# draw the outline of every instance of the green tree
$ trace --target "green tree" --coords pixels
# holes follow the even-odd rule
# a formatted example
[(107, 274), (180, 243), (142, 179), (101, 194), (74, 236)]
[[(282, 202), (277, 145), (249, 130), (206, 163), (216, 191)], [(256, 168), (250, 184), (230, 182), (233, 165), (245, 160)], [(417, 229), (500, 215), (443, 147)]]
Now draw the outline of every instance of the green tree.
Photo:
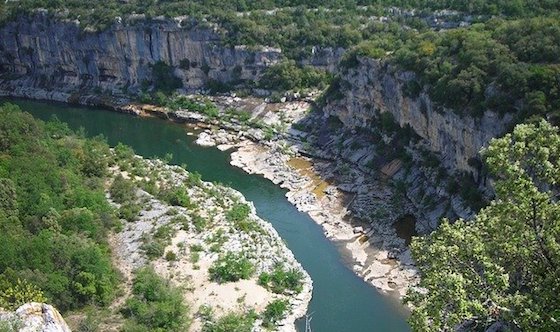
[(15, 105), (0, 105), (0, 244), (0, 292), (8, 306), (35, 298), (35, 294), (43, 294), (60, 310), (76, 309), (88, 304), (107, 305), (113, 298), (118, 279), (112, 264), (106, 240), (107, 231), (113, 224), (112, 209), (106, 200), (103, 185), (107, 171), (107, 157), (110, 153), (107, 145), (102, 139), (88, 140), (77, 137), (67, 130), (65, 125), (56, 120), (46, 123), (34, 119), (28, 114), (21, 112)]
[(17, 210), (17, 205), (18, 205), (16, 196), (17, 194), (15, 185), (12, 180), (4, 178), (0, 178), (0, 211), (8, 216), (17, 215), (18, 211)]
[(414, 307), (410, 321), (414, 330), (423, 331), (454, 330), (459, 324), (471, 330), (483, 330), (493, 324), (502, 324), (507, 327), (530, 331), (551, 331), (560, 329), (560, 303), (556, 300), (560, 289), (560, 204), (557, 199), (560, 180), (560, 136), (557, 128), (543, 120), (535, 124), (521, 124), (502, 138), (493, 140), (483, 154), (489, 169), (495, 180), (496, 198), (471, 221), (460, 220), (453, 224), (446, 221), (431, 235), (414, 240), (411, 248), (422, 277), (419, 287), (408, 294), (407, 299)]

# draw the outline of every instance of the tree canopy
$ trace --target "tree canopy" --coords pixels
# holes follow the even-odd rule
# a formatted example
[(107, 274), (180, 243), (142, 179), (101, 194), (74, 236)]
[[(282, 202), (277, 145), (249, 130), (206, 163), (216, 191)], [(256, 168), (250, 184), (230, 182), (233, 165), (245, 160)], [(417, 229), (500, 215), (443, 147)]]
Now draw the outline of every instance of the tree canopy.
[(462, 220), (452, 223), (446, 221), (431, 235), (414, 240), (411, 248), (422, 277), (419, 287), (408, 295), (407, 299), (414, 307), (411, 319), (413, 329), (419, 331), (449, 331), (460, 325), (470, 330), (481, 331), (493, 324), (500, 324), (506, 328), (530, 331), (554, 331), (560, 329), (560, 304), (557, 299), (560, 289), (560, 204), (558, 200), (560, 177), (560, 134), (557, 128), (543, 120), (537, 123), (518, 125), (513, 132), (493, 141), (483, 152), (488, 167), (495, 180), (496, 196), (489, 206), (481, 210), (473, 221)]
[(113, 211), (106, 200), (103, 187), (108, 163), (109, 147), (101, 138), (87, 140), (71, 133), (67, 126), (55, 119), (47, 123), (33, 119), (31, 115), (21, 112), (17, 106), (7, 104), (0, 106), (0, 244), (0, 306), (12, 307), (33, 300), (49, 301), (63, 311), (81, 307), (87, 304), (107, 304), (112, 300), (117, 282), (117, 275), (112, 265), (106, 238), (107, 232), (114, 224)]

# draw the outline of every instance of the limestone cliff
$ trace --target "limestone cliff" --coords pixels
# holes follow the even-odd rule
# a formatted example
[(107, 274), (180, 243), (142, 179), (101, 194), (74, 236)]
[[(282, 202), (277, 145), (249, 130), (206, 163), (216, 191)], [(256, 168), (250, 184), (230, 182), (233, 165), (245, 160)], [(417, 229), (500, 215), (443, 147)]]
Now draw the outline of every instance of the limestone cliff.
[(466, 115), (461, 115), (453, 110), (437, 106), (430, 99), (426, 92), (420, 92), (418, 96), (408, 96), (404, 93), (406, 83), (416, 78), (414, 73), (398, 71), (383, 61), (365, 58), (358, 58), (358, 64), (353, 68), (341, 68), (340, 73), (341, 98), (329, 102), (324, 109), (325, 114), (335, 116), (348, 128), (367, 128), (374, 119), (378, 118), (380, 113), (389, 112), (401, 127), (410, 126), (417, 135), (421, 137), (426, 147), (438, 154), (441, 161), (448, 170), (457, 170), (478, 173), (472, 159), (476, 158), (480, 149), (488, 143), (491, 138), (496, 137), (504, 133), (512, 121), (512, 116), (501, 116), (496, 113), (489, 111), (484, 112), (482, 116), (477, 118)]
[(210, 79), (225, 83), (241, 79), (253, 80), (269, 65), (279, 61), (281, 54), (279, 49), (263, 48), (254, 50), (241, 46), (230, 47), (223, 45), (218, 29), (186, 18), (146, 20), (142, 17), (119, 19), (108, 29), (102, 32), (84, 31), (77, 22), (56, 20), (43, 11), (31, 17), (21, 17), (4, 25), (0, 30), (0, 83), (5, 91), (11, 88), (45, 89), (72, 92), (97, 90), (118, 92), (138, 90), (144, 81), (152, 81), (151, 65), (159, 61), (164, 62), (172, 67), (175, 75), (181, 79), (185, 88), (189, 90), (201, 89)]
[(8, 312), (0, 310), (0, 330), (5, 331), (34, 332), (71, 332), (71, 331), (58, 311), (50, 305), (42, 303), (28, 303), (21, 306), (14, 312)]
[[(417, 94), (405, 93), (407, 84), (416, 79), (415, 73), (399, 71), (385, 61), (358, 57), (351, 68), (340, 66), (338, 74), (338, 79), (327, 95), (321, 112), (311, 116), (306, 125), (315, 128), (317, 138), (316, 145), (321, 151), (321, 156), (335, 160), (340, 164), (349, 163), (360, 175), (354, 176), (360, 180), (352, 186), (344, 186), (345, 191), (358, 194), (349, 207), (356, 215), (377, 225), (389, 225), (410, 215), (414, 215), (416, 232), (425, 233), (435, 229), (443, 217), (451, 219), (472, 217), (482, 199), (476, 192), (476, 187), (488, 190), (484, 170), (479, 158), (479, 151), (493, 138), (505, 133), (514, 120), (511, 115), (501, 116), (489, 110), (477, 117), (461, 114), (461, 110), (446, 109), (432, 102), (425, 88)], [(384, 184), (389, 177), (394, 184), (391, 193), (380, 198), (375, 196), (387, 189)]]

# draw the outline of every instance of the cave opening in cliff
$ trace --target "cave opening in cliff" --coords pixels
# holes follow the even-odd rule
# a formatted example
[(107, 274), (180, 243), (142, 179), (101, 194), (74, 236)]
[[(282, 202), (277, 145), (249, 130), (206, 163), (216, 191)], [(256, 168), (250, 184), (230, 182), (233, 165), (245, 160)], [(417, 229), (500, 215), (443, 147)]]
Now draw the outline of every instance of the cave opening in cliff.
[(416, 227), (416, 217), (411, 214), (406, 214), (397, 219), (393, 224), (393, 226), (396, 232), (398, 237), (404, 240), (407, 246), (410, 245), (413, 236), (417, 236)]

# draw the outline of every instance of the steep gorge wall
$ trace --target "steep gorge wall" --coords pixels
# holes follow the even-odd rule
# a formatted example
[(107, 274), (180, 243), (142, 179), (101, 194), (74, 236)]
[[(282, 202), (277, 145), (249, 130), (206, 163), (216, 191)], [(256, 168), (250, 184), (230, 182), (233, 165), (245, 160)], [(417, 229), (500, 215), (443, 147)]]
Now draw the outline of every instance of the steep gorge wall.
[(40, 12), (32, 17), (21, 17), (0, 28), (0, 85), (3, 90), (16, 89), (45, 89), (72, 92), (97, 89), (119, 92), (125, 89), (138, 90), (144, 80), (151, 80), (152, 70), (150, 66), (160, 60), (172, 66), (176, 76), (180, 77), (186, 89), (195, 90), (202, 88), (209, 79), (226, 83), (238, 79), (254, 80), (267, 67), (281, 59), (281, 53), (279, 49), (262, 48), (258, 50), (250, 50), (243, 46), (227, 47), (222, 44), (219, 33), (212, 28), (199, 26), (186, 19), (164, 19), (148, 21), (140, 18), (127, 23), (118, 22), (104, 32), (91, 32), (81, 29), (78, 22), (61, 22), (49, 17), (46, 12)]
[(399, 72), (383, 61), (365, 58), (358, 58), (358, 64), (353, 68), (340, 68), (340, 86), (341, 92), (338, 99), (329, 101), (323, 109), (327, 116), (336, 116), (347, 128), (368, 128), (368, 124), (378, 118), (380, 113), (388, 112), (401, 127), (410, 126), (417, 135), (421, 137), (424, 144), (429, 150), (437, 154), (443, 165), (449, 170), (458, 170), (472, 173), (477, 175), (478, 170), (472, 158), (476, 158), (480, 149), (488, 143), (491, 138), (499, 136), (505, 132), (513, 120), (511, 115), (501, 116), (493, 111), (485, 111), (481, 117), (477, 118), (467, 115), (461, 115), (452, 110), (436, 106), (430, 99), (426, 92), (421, 92), (417, 97), (405, 96), (404, 89), (407, 82), (415, 79), (414, 73), (408, 72)]

